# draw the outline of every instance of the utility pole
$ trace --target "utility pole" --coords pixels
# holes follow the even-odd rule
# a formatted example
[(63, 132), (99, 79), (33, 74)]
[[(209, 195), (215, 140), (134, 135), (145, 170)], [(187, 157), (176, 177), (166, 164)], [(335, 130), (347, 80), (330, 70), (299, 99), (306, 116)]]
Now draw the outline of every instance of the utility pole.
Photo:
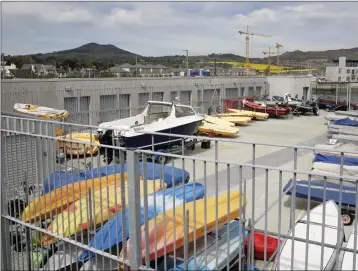
[(189, 75), (188, 69), (189, 71), (188, 66), (188, 50), (184, 50), (182, 51), (186, 51), (186, 64), (187, 78)]
[(4, 61), (4, 57), (5, 53), (3, 53), (1, 54), (2, 66), (2, 70), (1, 75), (2, 73), (2, 79), (4, 79), (5, 75), (4, 65), (5, 65)]
[(137, 54), (136, 57), (136, 73), (135, 77), (138, 77), (138, 73), (137, 64)]
[(216, 59), (215, 57), (215, 61), (214, 72), (214, 76), (216, 76)]

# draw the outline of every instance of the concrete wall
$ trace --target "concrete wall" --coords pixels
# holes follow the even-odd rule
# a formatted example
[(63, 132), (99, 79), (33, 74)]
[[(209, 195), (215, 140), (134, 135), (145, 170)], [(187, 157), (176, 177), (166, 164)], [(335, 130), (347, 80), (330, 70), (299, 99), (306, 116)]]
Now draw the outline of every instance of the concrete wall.
[[(244, 97), (248, 95), (250, 90), (260, 90), (259, 96), (268, 92), (268, 86), (266, 77), (219, 77), (217, 78), (140, 78), (135, 79), (131, 78), (85, 79), (67, 79), (33, 80), (22, 79), (6, 80), (2, 80), (2, 99), (1, 103), (3, 111), (13, 111), (13, 107), (14, 103), (28, 103), (69, 110), (71, 114), (68, 121), (95, 125), (104, 120), (100, 111), (100, 103), (102, 95), (115, 95), (118, 101), (118, 105), (122, 104), (120, 101), (126, 94), (130, 96), (129, 108), (117, 107), (118, 114), (112, 117), (117, 118), (127, 116), (123, 110), (130, 111), (131, 115), (138, 113), (143, 107), (145, 100), (159, 99), (163, 93), (163, 101), (170, 101), (172, 97), (172, 92), (176, 91), (179, 97), (181, 90), (187, 94), (189, 90), (191, 94), (190, 100), (193, 107), (198, 107), (204, 106), (206, 107), (210, 106), (211, 98), (208, 94), (213, 92), (215, 88), (220, 90), (220, 98), (221, 100), (226, 98), (226, 89), (232, 99), (232, 89), (237, 88), (238, 93), (243, 93)], [(67, 103), (72, 99), (71, 103)]]
[(270, 96), (275, 95), (282, 96), (287, 93), (290, 93), (293, 98), (296, 94), (300, 98), (305, 95), (306, 96), (304, 89), (307, 91), (307, 98), (310, 99), (312, 91), (311, 90), (311, 82), (316, 80), (315, 77), (303, 76), (268, 76), (267, 79), (269, 87)]

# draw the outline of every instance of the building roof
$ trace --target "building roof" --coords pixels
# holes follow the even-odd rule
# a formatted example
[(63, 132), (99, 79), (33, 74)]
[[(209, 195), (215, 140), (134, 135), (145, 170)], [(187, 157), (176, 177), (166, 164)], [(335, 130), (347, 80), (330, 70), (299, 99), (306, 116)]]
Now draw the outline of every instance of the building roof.
[(170, 68), (168, 67), (167, 67), (161, 64), (157, 64), (159, 65), (154, 65), (158, 68)]
[(174, 72), (185, 72), (185, 70), (181, 68), (173, 68), (169, 71)]
[(138, 63), (139, 64), (136, 64), (132, 67), (137, 68), (146, 68), (146, 66), (142, 64)]
[(107, 71), (115, 73), (129, 73), (127, 72), (129, 71), (125, 70), (119, 66), (115, 66), (110, 68), (107, 70)]
[(127, 63), (120, 65), (117, 67), (124, 68), (134, 68), (135, 66), (131, 64)]

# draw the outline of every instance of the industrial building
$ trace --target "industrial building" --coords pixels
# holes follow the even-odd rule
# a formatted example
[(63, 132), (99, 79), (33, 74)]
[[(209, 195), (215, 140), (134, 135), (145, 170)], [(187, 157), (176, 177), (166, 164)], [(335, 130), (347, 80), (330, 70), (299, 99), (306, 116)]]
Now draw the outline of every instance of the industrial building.
[(304, 76), (288, 76), (266, 77), (261, 76), (257, 77), (223, 77), (211, 78), (200, 77), (188, 78), (184, 77), (168, 78), (138, 78), (64, 79), (24, 79), (2, 80), (2, 111), (13, 112), (14, 103), (27, 103), (68, 110), (70, 114), (67, 122), (96, 125), (104, 121), (131, 116), (139, 113), (147, 104), (147, 100), (159, 100), (170, 101), (178, 95), (182, 104), (189, 104), (194, 107), (207, 109), (211, 106), (212, 100), (219, 100), (249, 96), (261, 97), (265, 95), (282, 95), (286, 93), (300, 96), (310, 97), (310, 93), (312, 77)]
[(337, 60), (333, 60), (333, 66), (327, 67), (326, 68), (326, 78), (328, 81), (335, 82), (358, 82), (358, 78), (357, 74), (358, 70), (358, 60), (354, 60), (348, 59), (345, 57), (339, 57), (339, 59)]

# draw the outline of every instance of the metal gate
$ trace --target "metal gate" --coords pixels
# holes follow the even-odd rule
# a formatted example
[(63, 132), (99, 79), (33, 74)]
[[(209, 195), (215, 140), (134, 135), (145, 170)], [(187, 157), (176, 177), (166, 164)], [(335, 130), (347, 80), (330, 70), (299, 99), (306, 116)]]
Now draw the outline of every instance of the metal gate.
[(78, 98), (76, 97), (65, 97), (64, 100), (64, 109), (69, 112), (69, 115), (66, 121), (72, 123), (79, 123), (79, 121), (77, 118), (77, 112), (79, 111)]
[(105, 122), (114, 120), (119, 118), (119, 113), (118, 106), (117, 95), (113, 94), (115, 95), (101, 95), (100, 98), (100, 112), (99, 117), (100, 117), (99, 121), (101, 122)]
[(163, 101), (164, 93), (165, 92), (153, 92), (152, 95), (152, 100), (155, 101)]
[(119, 96), (119, 100), (120, 116), (121, 118), (125, 118), (130, 117), (130, 101), (131, 95), (129, 94), (120, 94)]
[[(329, 174), (300, 169), (300, 156), (311, 151), (324, 152), (328, 149), (316, 149), (306, 146), (272, 144), (206, 137), (177, 136), (183, 142), (187, 139), (211, 142), (211, 149), (203, 156), (194, 156), (183, 146), (179, 154), (157, 152), (150, 149), (129, 149), (71, 138), (57, 138), (50, 132), (56, 123), (44, 120), (25, 120), (26, 125), (8, 126), (12, 122), (22, 122), (20, 117), (1, 116), (1, 136), (6, 148), (1, 148), (1, 205), (2, 209), (1, 218), (2, 234), (1, 261), (3, 270), (51, 270), (63, 268), (79, 270), (112, 270), (129, 267), (133, 270), (167, 270), (173, 267), (196, 270), (210, 265), (215, 270), (250, 270), (259, 263), (263, 271), (272, 268), (284, 270), (304, 269), (309, 270), (340, 269), (341, 264), (348, 264), (347, 270), (356, 269), (357, 234), (346, 236), (346, 240), (352, 238), (354, 245), (346, 247), (344, 243), (344, 229), (342, 217), (348, 198), (358, 192), (357, 177), (347, 174), (345, 158), (358, 157), (358, 152), (330, 149), (340, 160), (340, 174)], [(10, 182), (16, 172), (11, 168), (14, 164), (17, 172), (32, 172), (31, 178), (43, 181), (42, 192), (29, 197), (29, 189), (23, 189), (27, 207), (19, 212), (7, 206), (11, 199)], [(25, 152), (33, 153), (34, 147), (12, 143), (10, 138), (18, 137), (34, 146), (37, 154), (46, 152), (45, 146), (54, 146), (57, 153), (66, 152), (62, 166), (56, 164), (55, 157), (51, 155), (35, 164), (21, 159), (30, 158)], [(290, 162), (281, 166), (266, 165), (258, 150), (262, 145), (278, 149), (272, 157)], [(228, 147), (251, 154), (251, 162), (242, 162), (238, 156), (224, 157), (219, 152)], [(98, 147), (102, 147), (107, 157), (111, 148), (119, 163), (107, 166)], [(71, 131), (86, 129), (91, 135), (97, 131), (97, 126), (65, 124)], [(40, 178), (39, 168), (45, 163), (55, 165), (54, 172)], [(172, 134), (150, 133), (144, 135), (154, 138), (161, 136), (177, 137)], [(351, 260), (344, 262), (338, 255), (351, 252)], [(314, 201), (323, 201), (322, 205), (314, 209)], [(352, 204), (358, 205), (358, 196), (350, 200)], [(353, 220), (353, 228), (357, 233), (357, 220)], [(354, 209), (350, 214), (358, 217), (358, 210)], [(160, 163), (153, 163), (155, 156), (159, 157)], [(339, 196), (332, 198), (333, 189)], [(83, 149), (85, 156), (78, 155)], [(303, 195), (303, 186), (308, 194)], [(331, 187), (334, 180), (336, 189)]]

